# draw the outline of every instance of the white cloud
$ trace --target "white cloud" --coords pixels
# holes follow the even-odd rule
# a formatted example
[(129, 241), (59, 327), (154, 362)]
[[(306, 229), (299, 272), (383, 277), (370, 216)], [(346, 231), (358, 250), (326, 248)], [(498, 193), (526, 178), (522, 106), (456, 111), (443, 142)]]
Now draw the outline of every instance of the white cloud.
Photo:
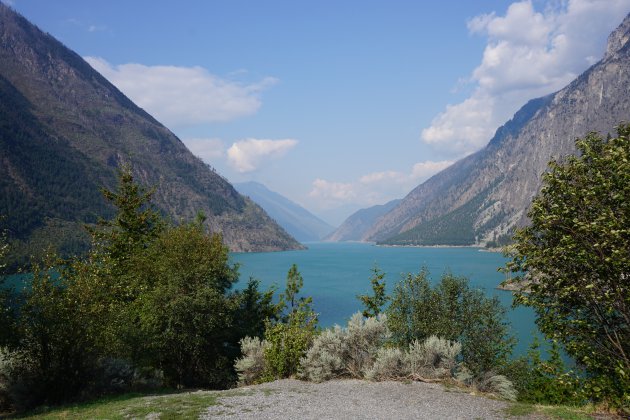
[(261, 106), (260, 95), (262, 91), (275, 83), (276, 79), (266, 78), (257, 83), (246, 84), (224, 79), (210, 73), (202, 67), (150, 66), (134, 63), (118, 65), (112, 65), (103, 59), (95, 57), (85, 57), (86, 61), (137, 104), (169, 127), (228, 121), (237, 118), (254, 114)]
[(528, 100), (554, 92), (562, 88), (602, 56), (608, 34), (621, 22), (630, 9), (630, 0), (585, 0), (549, 1), (544, 11), (537, 11), (530, 0), (511, 3), (504, 17), (491, 13), (478, 16), (467, 22), (470, 33), (486, 36), (487, 40), (481, 63), (473, 72), (469, 79), (473, 86), (473, 92), (470, 97), (457, 104), (447, 106), (445, 110), (434, 118), (430, 126), (424, 129), (421, 134), (422, 141), (444, 151), (452, 152), (455, 157), (476, 151), (488, 142), (498, 127), (509, 119)]
[(386, 181), (398, 182), (405, 177), (405, 174), (395, 171), (385, 171), (383, 172), (376, 172), (365, 175), (360, 178), (359, 182), (363, 184), (372, 184), (381, 182)]
[(225, 154), (225, 144), (221, 139), (213, 138), (191, 138), (183, 140), (183, 141), (187, 147), (192, 153), (208, 163), (212, 160), (222, 158)]
[(309, 194), (312, 197), (327, 200), (332, 200), (344, 202), (354, 199), (356, 195), (353, 184), (349, 183), (332, 182), (317, 178), (313, 183), (313, 188)]
[(241, 173), (254, 171), (266, 160), (278, 158), (283, 156), (298, 143), (297, 140), (291, 139), (270, 140), (268, 139), (256, 139), (250, 138), (233, 143), (231, 147), (227, 150), (228, 163), (235, 169)]
[(426, 180), (435, 174), (445, 169), (453, 163), (453, 161), (426, 161), (417, 163), (413, 166), (410, 177), (410, 180), (418, 184)]
[(362, 206), (370, 206), (384, 203), (396, 198), (401, 198), (418, 185), (433, 175), (451, 165), (453, 161), (426, 161), (416, 163), (408, 173), (396, 171), (386, 171), (370, 173), (362, 176), (356, 181), (347, 183), (330, 181), (322, 179), (316, 179), (313, 183), (309, 196), (316, 200), (316, 205), (322, 209), (328, 209), (352, 203)]

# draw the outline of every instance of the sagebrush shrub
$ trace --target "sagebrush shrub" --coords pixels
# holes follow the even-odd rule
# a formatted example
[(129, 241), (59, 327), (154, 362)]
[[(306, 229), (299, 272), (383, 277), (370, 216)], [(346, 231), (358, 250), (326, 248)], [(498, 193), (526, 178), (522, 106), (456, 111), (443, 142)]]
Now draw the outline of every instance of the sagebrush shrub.
[(457, 363), (456, 359), (461, 351), (462, 347), (459, 342), (451, 341), (434, 336), (431, 336), (423, 342), (415, 340), (409, 345), (409, 350), (406, 354), (406, 361), (410, 373), (413, 378), (435, 379), (451, 377), (454, 369)]
[(235, 368), (238, 374), (239, 382), (242, 385), (248, 385), (260, 382), (265, 369), (265, 349), (269, 346), (268, 342), (257, 337), (245, 337), (240, 341), (241, 351), (243, 356), (235, 362)]
[(474, 382), (474, 386), (480, 391), (497, 395), (504, 399), (511, 401), (516, 401), (517, 397), (517, 392), (512, 382), (508, 378), (503, 375), (497, 375), (492, 372), (488, 372), (479, 378)]
[(377, 380), (412, 379), (443, 379), (451, 377), (457, 364), (456, 359), (461, 350), (461, 344), (440, 338), (435, 336), (431, 336), (422, 342), (415, 340), (410, 344), (407, 350), (383, 347), (378, 351), (376, 359), (372, 367), (366, 374), (366, 379)]
[(384, 315), (374, 318), (364, 318), (361, 313), (356, 313), (350, 319), (346, 328), (336, 326), (323, 332), (315, 338), (312, 346), (301, 361), (301, 377), (314, 381), (319, 382), (337, 377), (363, 378), (367, 370), (372, 367), (379, 348), (387, 341), (390, 335), (386, 323)]
[(334, 328), (325, 330), (318, 336), (314, 340), (313, 344), (304, 357), (301, 362), (301, 366), (300, 377), (316, 382), (321, 382), (344, 375), (344, 364), (343, 357), (345, 345), (345, 339), (346, 333), (341, 327), (335, 326)]
[(378, 381), (387, 380), (393, 380), (405, 378), (409, 376), (408, 364), (406, 362), (406, 353), (397, 348), (380, 347), (377, 353), (374, 363), (371, 368), (367, 370), (365, 375), (366, 379)]

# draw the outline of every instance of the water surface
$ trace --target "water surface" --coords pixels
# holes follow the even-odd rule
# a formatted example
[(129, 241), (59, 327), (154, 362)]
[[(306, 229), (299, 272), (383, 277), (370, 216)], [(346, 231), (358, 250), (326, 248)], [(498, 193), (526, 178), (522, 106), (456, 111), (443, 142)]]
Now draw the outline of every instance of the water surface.
[(499, 253), (485, 252), (477, 248), (383, 247), (362, 243), (307, 243), (308, 250), (266, 253), (232, 253), (232, 260), (240, 264), (241, 287), (250, 276), (259, 279), (263, 288), (275, 285), (279, 291), (284, 290), (287, 272), (292, 264), (296, 263), (304, 279), (302, 295), (313, 296), (315, 310), (320, 314), (320, 326), (344, 325), (352, 314), (362, 309), (356, 295), (371, 293), (370, 279), (372, 266), (377, 265), (386, 275), (387, 290), (391, 292), (396, 282), (406, 273), (418, 273), (422, 267), (427, 267), (432, 281), (436, 283), (444, 272), (449, 271), (455, 275), (468, 277), (472, 287), (483, 289), (488, 295), (497, 296), (508, 310), (508, 318), (519, 341), (514, 353), (523, 355), (532, 340), (532, 333), (536, 331), (533, 311), (528, 308), (511, 309), (512, 297), (510, 292), (497, 290), (496, 286), (504, 279), (504, 275), (496, 270), (508, 261)]

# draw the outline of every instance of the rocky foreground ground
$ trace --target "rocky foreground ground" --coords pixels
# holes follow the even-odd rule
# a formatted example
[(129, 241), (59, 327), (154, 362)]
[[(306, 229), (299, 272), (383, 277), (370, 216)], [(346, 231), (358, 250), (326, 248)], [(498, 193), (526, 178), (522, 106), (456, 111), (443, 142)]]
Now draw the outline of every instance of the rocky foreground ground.
[[(294, 380), (281, 380), (275, 382), (240, 388), (219, 399), (219, 404), (210, 408), (202, 418), (207, 419), (414, 419), (496, 419), (516, 418), (508, 415), (505, 410), (510, 407), (511, 403), (471, 394), (458, 388), (451, 388), (438, 384), (415, 382), (372, 382), (356, 380), (337, 380), (320, 383), (305, 382)], [(517, 419), (539, 419), (542, 417), (526, 416)]]

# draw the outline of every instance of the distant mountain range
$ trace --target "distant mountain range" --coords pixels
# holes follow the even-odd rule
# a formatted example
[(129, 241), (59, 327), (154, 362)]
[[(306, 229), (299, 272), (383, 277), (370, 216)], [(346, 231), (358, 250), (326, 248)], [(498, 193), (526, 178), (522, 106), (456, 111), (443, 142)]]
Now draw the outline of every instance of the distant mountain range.
[(260, 206), (281, 226), (291, 235), (301, 242), (314, 241), (321, 240), (335, 228), (333, 227), (294, 202), (279, 194), (270, 190), (262, 184), (255, 182), (248, 182), (244, 183), (235, 183), (234, 186), (238, 192), (248, 197)]
[(591, 67), (566, 87), (556, 93), (530, 101), (515, 114), (513, 118), (500, 128), (485, 148), (453, 164), (414, 189), (394, 208), (377, 219), (361, 236), (360, 240), (395, 245), (498, 245), (509, 239), (514, 228), (527, 223), (526, 214), (532, 199), (540, 191), (542, 174), (546, 171), (549, 160), (575, 153), (575, 139), (593, 131), (603, 134), (611, 133), (618, 124), (630, 121), (630, 15), (609, 37), (606, 53), (601, 61)]
[(386, 214), (398, 205), (402, 201), (398, 199), (389, 202), (383, 205), (378, 205), (359, 210), (350, 216), (333, 232), (324, 239), (335, 242), (340, 241), (361, 241), (364, 237), (366, 233), (379, 218)]
[(44, 33), (6, 5), (0, 3), (0, 214), (5, 217), (0, 226), (7, 228), (14, 243), (14, 251), (26, 255), (52, 243), (63, 253), (77, 252), (85, 248), (86, 239), (81, 225), (95, 221), (98, 215), (109, 216), (113, 210), (100, 195), (99, 187), (115, 188), (117, 168), (123, 163), (131, 163), (136, 180), (147, 186), (155, 187), (154, 202), (161, 211), (175, 221), (192, 220), (199, 210), (208, 216), (207, 224), (214, 231), (221, 232), (227, 245), (234, 251), (252, 251), (298, 249), (303, 247), (279, 226), (256, 204), (241, 195), (224, 179), (191, 153), (174, 134), (126, 97), (79, 56), (48, 34)]

